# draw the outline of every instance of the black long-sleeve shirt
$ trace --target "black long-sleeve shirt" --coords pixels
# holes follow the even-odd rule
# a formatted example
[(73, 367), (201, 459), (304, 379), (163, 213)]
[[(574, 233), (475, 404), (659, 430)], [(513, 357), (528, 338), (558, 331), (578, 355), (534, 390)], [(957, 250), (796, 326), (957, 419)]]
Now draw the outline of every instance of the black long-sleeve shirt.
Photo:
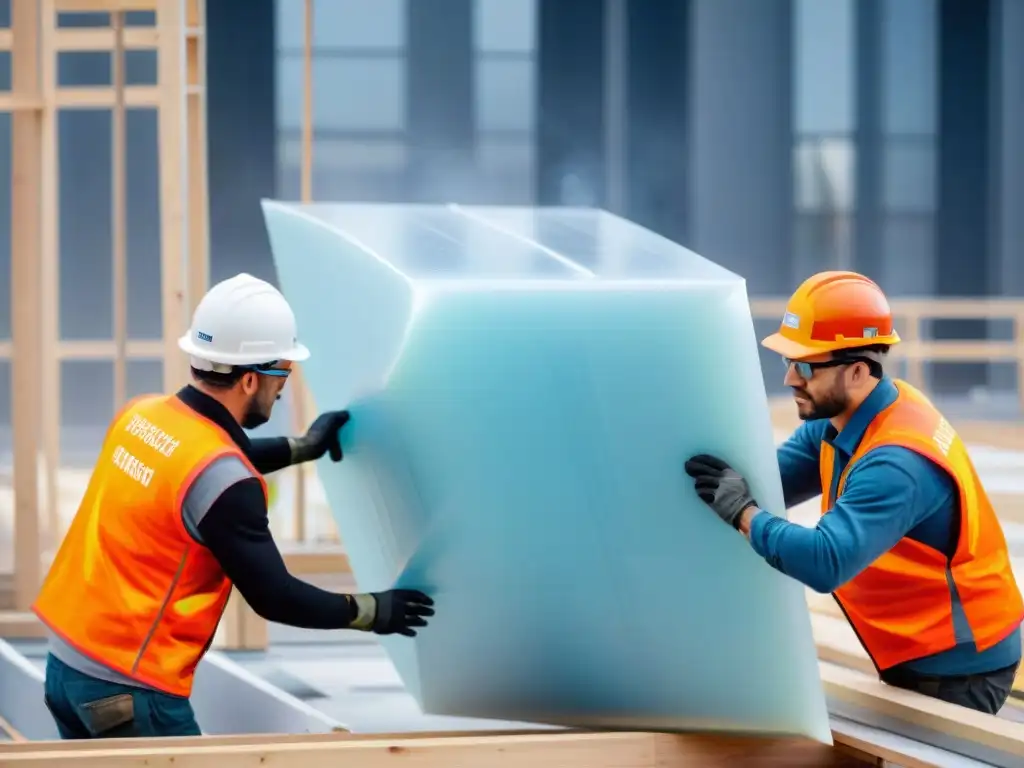
[[(328, 629), (347, 628), (354, 617), (353, 605), (345, 595), (323, 590), (290, 574), (270, 530), (267, 505), (260, 480), (254, 476), (234, 482), (215, 499), (197, 525), (202, 542), (220, 563), (225, 573), (255, 612), (266, 620), (303, 628)], [(250, 440), (235, 420), (220, 403), (190, 385), (178, 392), (178, 397), (188, 406), (225, 429), (244, 451), (258, 472), (265, 474), (286, 467), (291, 464), (291, 450), (286, 437)]]

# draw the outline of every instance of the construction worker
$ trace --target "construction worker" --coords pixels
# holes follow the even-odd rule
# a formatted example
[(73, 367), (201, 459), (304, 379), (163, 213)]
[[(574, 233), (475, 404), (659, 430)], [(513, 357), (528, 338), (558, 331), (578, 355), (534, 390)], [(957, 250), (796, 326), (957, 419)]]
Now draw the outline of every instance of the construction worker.
[(63, 739), (184, 735), (200, 734), (189, 700), (195, 669), (210, 646), (233, 585), (263, 619), (299, 627), (355, 630), (413, 636), (433, 613), (431, 597), (413, 590), (337, 595), (290, 576), (268, 526), (266, 473), (329, 455), (334, 462), (343, 459), (338, 432), (350, 418), (344, 410), (321, 414), (303, 437), (251, 439), (242, 431), (267, 422), (294, 363), (307, 359), (310, 351), (297, 341), (295, 316), (282, 294), (267, 282), (242, 273), (212, 287), (196, 308), (190, 331), (178, 343), (190, 357), (193, 383), (170, 395), (144, 396), (127, 403), (109, 426), (87, 490), (32, 609), (51, 633), (45, 685), (46, 702)]
[(940, 412), (915, 387), (884, 374), (885, 353), (899, 341), (886, 297), (876, 283), (854, 272), (824, 272), (807, 279), (791, 297), (778, 332), (766, 338), (762, 345), (782, 356), (786, 365), (785, 383), (791, 387), (802, 424), (776, 452), (787, 509), (821, 494), (821, 516), (815, 528), (794, 524), (759, 507), (742, 475), (717, 456), (699, 455), (684, 462), (698, 494), (724, 521), (741, 531), (769, 565), (820, 593), (832, 593), (876, 667), (883, 682), (994, 715), (1008, 698), (1021, 657), (1021, 631), (1024, 603), (1014, 577), (1003, 530), (961, 439)]

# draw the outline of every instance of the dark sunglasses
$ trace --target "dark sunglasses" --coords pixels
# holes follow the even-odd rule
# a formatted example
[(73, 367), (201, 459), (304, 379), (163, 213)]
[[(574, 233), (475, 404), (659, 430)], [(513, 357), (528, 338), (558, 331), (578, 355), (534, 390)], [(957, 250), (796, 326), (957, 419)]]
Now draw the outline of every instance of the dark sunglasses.
[(798, 375), (805, 380), (809, 380), (813, 377), (815, 370), (849, 365), (859, 362), (866, 363), (873, 377), (880, 377), (881, 373), (880, 366), (877, 361), (864, 357), (852, 356), (818, 362), (810, 362), (783, 358), (783, 363), (788, 371), (792, 366)]

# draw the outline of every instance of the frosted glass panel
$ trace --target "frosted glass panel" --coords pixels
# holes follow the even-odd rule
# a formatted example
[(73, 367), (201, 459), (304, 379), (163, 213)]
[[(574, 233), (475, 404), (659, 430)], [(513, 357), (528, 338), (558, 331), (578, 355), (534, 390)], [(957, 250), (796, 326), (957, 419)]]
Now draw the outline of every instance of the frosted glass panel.
[(784, 509), (773, 439), (744, 280), (715, 264), (625, 220), (593, 210), (330, 204), (297, 206), (269, 201), (263, 204), (280, 283), (296, 312), (301, 337), (313, 352), (303, 367), (319, 409), (350, 407), (353, 419), (342, 435), (346, 459), (317, 467), (361, 589), (415, 586), (435, 596), (438, 616), (416, 639), (382, 638), (405, 684), (427, 713), (580, 726), (800, 733), (829, 742), (828, 720), (802, 586), (771, 569), (697, 498), (681, 464), (691, 454), (709, 451), (725, 457), (749, 477), (755, 497), (772, 510)]

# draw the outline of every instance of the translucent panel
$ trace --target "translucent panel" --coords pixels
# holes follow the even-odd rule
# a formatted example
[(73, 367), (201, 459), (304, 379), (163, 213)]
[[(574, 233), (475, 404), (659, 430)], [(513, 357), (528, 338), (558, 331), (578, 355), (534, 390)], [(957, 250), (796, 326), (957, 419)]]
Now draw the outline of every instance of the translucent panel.
[[(313, 117), (315, 129), (357, 131), (401, 131), (405, 125), (405, 64), (403, 58), (369, 58), (346, 57), (313, 59)], [(277, 63), (277, 124), (279, 128), (300, 128), (303, 116), (303, 62), (301, 56), (279, 55)]]
[(938, 5), (935, 0), (900, 0), (881, 4), (883, 19), (883, 128), (888, 133), (932, 134), (936, 131), (937, 117), (938, 63), (937, 45), (938, 41), (937, 19)]
[(855, 149), (852, 141), (835, 139), (811, 140), (800, 141), (794, 151), (795, 194), (797, 208), (801, 210), (826, 211), (848, 211), (853, 209), (855, 200)]
[(855, 95), (856, 49), (854, 43), (854, 0), (796, 0), (794, 16), (795, 53), (794, 57), (795, 119), (797, 133), (845, 133), (855, 128)]
[(903, 295), (922, 297), (935, 295), (935, 220), (932, 215), (924, 216), (886, 216), (883, 228), (883, 271), (882, 282), (888, 295)]
[(536, 28), (537, 0), (474, 0), (474, 47), (479, 51), (495, 52), (532, 53), (536, 46)]
[(928, 139), (912, 140), (889, 139), (885, 144), (883, 172), (884, 184), (884, 206), (891, 211), (916, 212), (929, 212), (935, 210), (937, 203), (937, 160), (934, 142)]
[[(436, 596), (438, 616), (418, 638), (381, 637), (405, 684), (425, 712), (578, 726), (803, 733), (828, 742), (828, 719), (802, 585), (769, 568), (698, 499), (680, 469), (685, 457), (700, 450), (717, 453), (743, 469), (757, 498), (770, 509), (784, 509), (771, 428), (745, 285), (740, 277), (640, 227), (594, 210), (265, 203), (264, 210), (280, 283), (296, 312), (301, 336), (313, 352), (303, 369), (319, 408), (350, 407), (353, 420), (343, 433), (346, 460), (317, 469), (361, 588), (419, 587)], [(630, 620), (610, 620), (609, 605), (633, 606), (639, 594), (646, 604), (672, 606), (671, 612), (624, 609)], [(708, 574), (729, 574), (709, 588)]]
[(480, 131), (498, 130), (503, 131), (532, 131), (535, 118), (534, 80), (535, 66), (533, 59), (495, 59), (477, 58), (475, 83), (476, 95), (475, 99), (477, 126)]
[[(406, 37), (406, 0), (314, 0), (314, 34), (313, 43), (315, 48), (338, 48), (361, 49), (373, 48), (396, 49), (404, 46)], [(304, 45), (304, 3), (293, 0), (276, 0), (276, 41), (278, 49), (301, 49)]]

